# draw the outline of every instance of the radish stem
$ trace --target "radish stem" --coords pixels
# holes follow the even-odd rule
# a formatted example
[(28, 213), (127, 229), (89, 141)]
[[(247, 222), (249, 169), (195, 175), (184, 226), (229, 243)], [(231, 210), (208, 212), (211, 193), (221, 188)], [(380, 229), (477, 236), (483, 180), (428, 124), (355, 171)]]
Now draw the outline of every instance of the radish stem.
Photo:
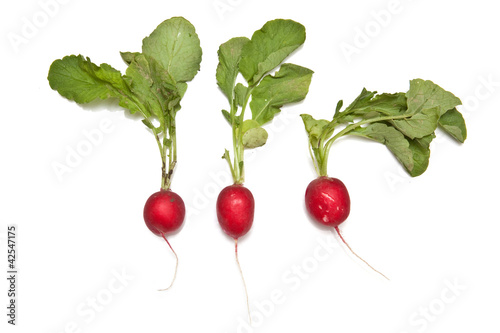
[(235, 237), (235, 256), (236, 260), (240, 273), (243, 283), (245, 291), (246, 296), (246, 300), (247, 308), (249, 319), (250, 325), (252, 325), (251, 315), (250, 314), (249, 299), (246, 285), (245, 281), (241, 267), (240, 263), (239, 263), (237, 247), (237, 240)]
[(171, 288), (175, 280), (177, 272), (178, 264), (178, 257), (176, 253), (173, 249), (172, 247), (163, 233), (161, 233), (161, 235), (167, 243), (171, 250), (175, 256), (176, 260), (176, 264), (173, 278), (170, 284), (167, 288), (163, 289), (159, 289), (159, 291), (165, 291)]
[(357, 257), (373, 270), (381, 275), (386, 279), (389, 280), (389, 278), (379, 271), (374, 268), (366, 261), (357, 254), (356, 254), (345, 240), (339, 230), (338, 226), (336, 226), (334, 227), (337, 233), (343, 242), (353, 254)]

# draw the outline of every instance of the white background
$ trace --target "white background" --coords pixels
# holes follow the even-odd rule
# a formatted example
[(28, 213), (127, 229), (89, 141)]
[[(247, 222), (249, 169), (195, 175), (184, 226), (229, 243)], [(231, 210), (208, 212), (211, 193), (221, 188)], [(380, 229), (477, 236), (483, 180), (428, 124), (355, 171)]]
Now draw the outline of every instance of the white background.
[[(6, 225), (18, 225), (18, 326), (7, 325), (7, 280), (0, 279), (1, 326), (12, 332), (68, 333), (73, 332), (380, 332), (386, 333), (500, 331), (498, 256), (500, 252), (498, 206), (498, 150), (494, 142), (499, 119), (500, 83), (498, 35), (500, 22), (492, 1), (379, 0), (375, 1), (257, 1), (253, 0), (163, 1), (30, 0), (2, 2), (0, 11), (2, 116), (0, 123), (0, 231), (2, 271), (6, 272)], [(50, 89), (46, 77), (51, 62), (66, 55), (80, 53), (125, 71), (118, 51), (140, 51), (141, 42), (160, 22), (173, 16), (184, 16), (195, 25), (203, 47), (202, 69), (190, 84), (177, 119), (179, 156), (172, 189), (183, 196), (189, 214), (181, 231), (169, 238), (180, 259), (177, 279), (171, 291), (157, 292), (171, 281), (175, 261), (167, 245), (146, 228), (142, 218), (143, 202), (160, 187), (160, 159), (154, 139), (141, 122), (109, 102), (81, 108)], [(350, 104), (363, 87), (381, 92), (407, 91), (410, 78), (429, 79), (462, 98), (469, 139), (461, 146), (441, 132), (433, 143), (429, 169), (420, 177), (411, 179), (383, 145), (347, 137), (333, 145), (328, 173), (343, 180), (350, 192), (353, 209), (341, 229), (353, 249), (392, 280), (384, 280), (338, 244), (338, 237), (308, 220), (303, 204), (304, 189), (315, 176), (307, 149), (307, 139), (299, 113), (309, 113), (319, 118), (330, 118), (339, 98)], [(247, 153), (246, 184), (257, 200), (253, 230), (240, 240), (239, 253), (249, 292), (254, 327), (248, 327), (244, 291), (234, 257), (233, 241), (220, 230), (214, 210), (217, 193), (231, 182), (226, 163), (220, 158), (225, 148), (230, 148), (232, 132), (220, 112), (227, 102), (214, 81), (218, 46), (233, 36), (248, 36), (274, 18), (291, 18), (305, 25), (308, 40), (288, 61), (311, 68), (315, 72), (306, 101), (286, 108), (267, 128), (271, 138), (266, 146)], [(70, 150), (86, 145), (86, 132), (96, 133), (103, 121), (111, 126), (89, 153), (58, 178), (53, 164), (65, 164)], [(341, 50), (348, 44), (357, 51), (349, 56)]]

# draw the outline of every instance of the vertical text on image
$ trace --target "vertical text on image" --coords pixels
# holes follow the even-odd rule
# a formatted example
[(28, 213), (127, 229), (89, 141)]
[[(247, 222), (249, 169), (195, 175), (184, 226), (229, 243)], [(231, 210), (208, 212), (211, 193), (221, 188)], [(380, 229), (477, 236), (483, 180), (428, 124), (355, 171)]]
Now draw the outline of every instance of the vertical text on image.
[(8, 298), (7, 313), (8, 323), (15, 326), (18, 314), (18, 306), (17, 301), (18, 289), (17, 280), (18, 282), (17, 247), (17, 241), (18, 229), (17, 225), (8, 225), (7, 230), (7, 273), (8, 289), (7, 294)]

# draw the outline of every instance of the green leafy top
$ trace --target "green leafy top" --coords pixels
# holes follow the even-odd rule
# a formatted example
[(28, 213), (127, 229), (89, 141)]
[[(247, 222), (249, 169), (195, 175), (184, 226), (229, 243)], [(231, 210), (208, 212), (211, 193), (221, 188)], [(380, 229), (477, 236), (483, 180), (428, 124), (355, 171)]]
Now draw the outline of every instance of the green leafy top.
[[(104, 63), (98, 66), (82, 55), (71, 55), (54, 61), (50, 67), (48, 77), (51, 88), (58, 91), (63, 97), (81, 104), (88, 103), (98, 99), (115, 98), (119, 104), (133, 114), (138, 113), (143, 116), (143, 123), (153, 132), (159, 148), (162, 160), (162, 189), (169, 189), (171, 182), (171, 178), (176, 162), (176, 137), (175, 116), (181, 107), (180, 102), (187, 89), (187, 82), (192, 80), (199, 70), (202, 54), (199, 39), (192, 24), (182, 17), (174, 17), (163, 22), (147, 37), (143, 41), (142, 52), (121, 52), (122, 58), (128, 66), (124, 75), (109, 65)], [(156, 127), (152, 123), (154, 119), (158, 120), (160, 126)]]
[(294, 51), (305, 42), (305, 27), (302, 25), (290, 20), (281, 20), (277, 19), (266, 23), (261, 29), (256, 31), (253, 35), (250, 43), (246, 43), (243, 48), (241, 60), (239, 68), (246, 81), (251, 85), (257, 83), (264, 75), (278, 66)]
[[(385, 144), (412, 177), (419, 176), (426, 170), (429, 162), (430, 152), (429, 146), (435, 135), (435, 130), (439, 127), (459, 142), (464, 142), (467, 135), (465, 122), (461, 114), (456, 108), (461, 102), (459, 98), (430, 81), (415, 79), (410, 82), (410, 87), (407, 93), (379, 94), (363, 89), (361, 93), (344, 111), (340, 111), (343, 103), (339, 101), (333, 120), (317, 120), (306, 114), (301, 115), (309, 138), (309, 147), (316, 170), (319, 176), (326, 176), (329, 150), (335, 140), (345, 135), (354, 135), (364, 137)], [(335, 130), (338, 125), (344, 125), (343, 129), (334, 134)]]
[[(229, 164), (235, 183), (244, 183), (244, 167), (243, 156), (244, 148), (252, 149), (266, 144), (268, 134), (262, 126), (271, 121), (281, 110), (281, 106), (303, 100), (307, 95), (313, 72), (306, 68), (292, 64), (281, 64), (289, 55), (305, 42), (305, 28), (297, 22), (290, 20), (277, 19), (268, 22), (259, 30), (254, 33), (251, 39), (244, 37), (233, 38), (221, 45), (218, 51), (219, 62), (216, 73), (217, 84), (229, 101), (229, 111), (221, 110), (224, 116), (232, 127), (234, 156), (232, 162), (227, 149), (223, 156)], [(251, 119), (245, 119), (245, 110), (249, 104), (251, 111)], [(237, 81), (240, 72), (245, 80), (246, 85)], [(273, 76), (268, 73), (277, 69)]]

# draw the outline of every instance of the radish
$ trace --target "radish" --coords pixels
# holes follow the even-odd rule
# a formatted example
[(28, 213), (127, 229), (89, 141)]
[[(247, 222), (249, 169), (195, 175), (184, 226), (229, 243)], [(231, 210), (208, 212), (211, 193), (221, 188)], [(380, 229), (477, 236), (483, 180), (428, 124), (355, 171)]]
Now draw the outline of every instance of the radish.
[(181, 197), (170, 190), (163, 190), (163, 189), (151, 195), (146, 202), (143, 214), (146, 225), (154, 234), (161, 237), (165, 240), (172, 251), (176, 259), (176, 264), (173, 279), (168, 287), (159, 291), (161, 291), (170, 289), (175, 280), (178, 266), (178, 258), (176, 253), (173, 249), (166, 237), (166, 235), (177, 231), (181, 226), (184, 220), (185, 214), (185, 206)]
[[(262, 126), (271, 121), (283, 105), (303, 100), (307, 95), (313, 71), (294, 64), (281, 64), (285, 59), (305, 42), (305, 28), (300, 24), (291, 20), (278, 19), (267, 22), (262, 28), (254, 33), (251, 39), (244, 37), (233, 38), (221, 45), (218, 51), (219, 62), (216, 73), (217, 84), (229, 103), (229, 111), (222, 110), (222, 114), (232, 127), (233, 155), (232, 159), (227, 149), (222, 157), (228, 162), (234, 183), (221, 191), (218, 197), (216, 208), (218, 221), (223, 231), (234, 239), (236, 261), (242, 278), (246, 296), (248, 316), (251, 324), (250, 310), (246, 285), (238, 258), (238, 239), (246, 234), (252, 226), (254, 215), (254, 199), (252, 193), (244, 185), (244, 150), (263, 146), (267, 141), (268, 133)], [(249, 104), (251, 111), (251, 119), (245, 119), (245, 112)], [(236, 82), (240, 73), (245, 82)], [(268, 73), (274, 71), (274, 76)]]
[(344, 239), (338, 227), (342, 223), (346, 220), (350, 212), (350, 198), (346, 187), (343, 182), (336, 178), (322, 176), (310, 182), (306, 190), (305, 197), (306, 208), (308, 212), (316, 222), (326, 226), (333, 227), (341, 239), (353, 254), (367, 264), (372, 269), (388, 279), (384, 274), (375, 269), (362, 258), (353, 251), (349, 245)]
[(250, 190), (240, 184), (234, 184), (224, 188), (220, 193), (217, 199), (216, 207), (218, 222), (225, 233), (234, 239), (235, 245), (235, 256), (236, 260), (244, 286), (250, 322), (251, 322), (248, 295), (246, 284), (238, 257), (238, 239), (246, 234), (250, 229), (253, 223), (254, 215), (254, 209), (255, 205), (253, 196)]
[(170, 190), (160, 190), (150, 196), (146, 202), (143, 215), (147, 226), (155, 235), (160, 236), (171, 233), (179, 229), (183, 222), (185, 215), (185, 206), (181, 197)]
[(186, 91), (188, 82), (192, 80), (199, 71), (202, 53), (198, 36), (193, 25), (183, 17), (174, 17), (163, 22), (147, 37), (143, 39), (142, 52), (121, 52), (122, 58), (128, 66), (125, 75), (107, 64), (96, 65), (83, 56), (71, 55), (54, 61), (50, 68), (48, 78), (50, 86), (63, 96), (80, 104), (88, 103), (98, 99), (115, 99), (120, 105), (134, 114), (142, 115), (142, 121), (154, 136), (162, 161), (160, 190), (149, 197), (145, 204), (143, 214), (146, 225), (154, 234), (163, 238), (171, 249), (176, 259), (176, 265), (173, 279), (168, 289), (172, 286), (177, 272), (178, 257), (165, 236), (180, 229), (185, 217), (185, 208), (182, 198), (170, 190), (174, 168), (177, 162), (176, 114), (181, 108), (180, 102)]
[(218, 197), (216, 206), (217, 216), (219, 222), (224, 232), (236, 240), (246, 234), (250, 229), (253, 223), (254, 215), (254, 199), (250, 190), (240, 184), (235, 184), (226, 187), (221, 191)]
[[(348, 218), (350, 211), (350, 198), (346, 187), (340, 179), (328, 177), (327, 170), (328, 157), (332, 143), (345, 135), (359, 136), (385, 144), (412, 177), (419, 176), (427, 169), (430, 155), (429, 144), (435, 136), (434, 132), (438, 126), (459, 142), (464, 142), (466, 135), (465, 121), (456, 107), (462, 103), (457, 97), (430, 81), (417, 79), (410, 81), (410, 88), (407, 93), (385, 94), (377, 94), (363, 89), (361, 93), (348, 107), (341, 111), (343, 101), (338, 102), (333, 119), (329, 121), (324, 119), (317, 120), (306, 114), (301, 114), (309, 139), (309, 150), (318, 178), (310, 182), (305, 192), (305, 207), (312, 219), (321, 224), (334, 228), (342, 241), (353, 254), (375, 271), (387, 279), (385, 275), (376, 270), (352, 250), (341, 234), (338, 226)], [(341, 130), (335, 131), (338, 125), (344, 126)]]
[(327, 226), (336, 227), (346, 220), (350, 212), (350, 198), (347, 189), (342, 181), (336, 178), (320, 177), (311, 182), (308, 186), (305, 195), (306, 207), (310, 215), (318, 222)]

